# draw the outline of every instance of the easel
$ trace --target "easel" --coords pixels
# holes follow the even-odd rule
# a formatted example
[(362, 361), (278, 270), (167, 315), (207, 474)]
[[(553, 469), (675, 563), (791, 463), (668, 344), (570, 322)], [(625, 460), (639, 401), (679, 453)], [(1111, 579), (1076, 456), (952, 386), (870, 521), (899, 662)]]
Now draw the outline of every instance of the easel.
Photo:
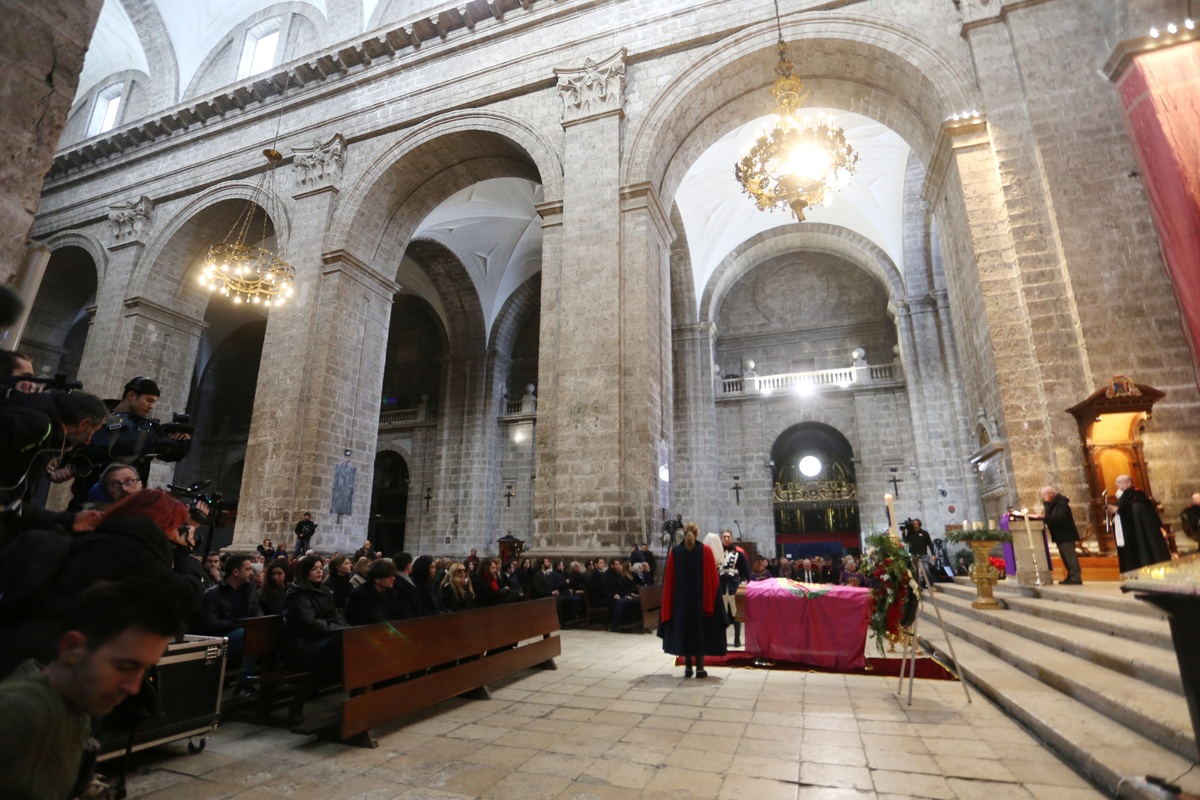
[[(911, 558), (919, 571), (918, 588), (922, 580), (929, 588), (929, 595), (933, 603), (939, 626), (946, 641), (950, 656), (951, 664), (962, 685), (968, 704), (972, 700), (954, 650), (951, 637), (944, 624), (936, 598), (934, 585), (927, 571), (924, 561), (919, 558)], [(920, 614), (913, 623), (911, 635), (904, 646), (897, 694), (902, 694), (906, 665), (908, 665), (909, 679), (907, 705), (912, 706), (913, 688), (915, 673), (916, 652)]]

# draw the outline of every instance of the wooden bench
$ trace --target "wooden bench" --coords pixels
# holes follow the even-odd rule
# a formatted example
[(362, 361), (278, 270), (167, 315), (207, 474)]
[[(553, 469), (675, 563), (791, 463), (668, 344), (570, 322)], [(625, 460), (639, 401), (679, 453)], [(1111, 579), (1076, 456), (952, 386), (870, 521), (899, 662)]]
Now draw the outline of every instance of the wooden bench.
[(245, 632), (242, 658), (254, 657), (258, 659), (256, 672), (249, 676), (249, 680), (259, 683), (258, 712), (262, 719), (269, 717), (276, 688), (282, 686), (294, 687), (295, 691), (288, 709), (288, 726), (296, 725), (301, 718), (303, 704), (313, 695), (316, 689), (316, 675), (309, 671), (293, 670), (286, 667), (280, 657), (280, 646), (283, 634), (283, 617), (276, 615), (250, 618), (245, 619)]
[(334, 719), (318, 727), (305, 725), (302, 733), (333, 727), (342, 741), (357, 737), (367, 746), (377, 747), (373, 730), (380, 725), (428, 706), (477, 690), (488, 698), (487, 684), (535, 666), (555, 669), (554, 658), (562, 653), (556, 605), (554, 598), (546, 599), (388, 623), (354, 627), (343, 631), (343, 681), (349, 696), (343, 699)]
[(663, 588), (661, 584), (639, 587), (639, 599), (642, 612), (642, 624), (644, 632), (655, 633), (659, 624), (663, 595)]

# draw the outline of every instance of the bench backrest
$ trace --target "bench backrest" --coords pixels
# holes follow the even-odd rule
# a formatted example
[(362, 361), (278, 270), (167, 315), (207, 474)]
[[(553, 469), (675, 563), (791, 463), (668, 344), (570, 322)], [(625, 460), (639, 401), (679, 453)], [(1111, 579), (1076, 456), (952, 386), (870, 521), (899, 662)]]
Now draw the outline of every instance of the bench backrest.
[(662, 605), (663, 592), (663, 588), (661, 584), (645, 586), (639, 588), (639, 600), (643, 612), (654, 611), (660, 609)]
[(343, 632), (343, 680), (346, 689), (355, 689), (488, 652), (527, 639), (546, 637), (559, 629), (555, 599), (545, 599), (395, 622), (353, 627)]
[(245, 622), (243, 657), (254, 657), (259, 658), (273, 654), (277, 652), (283, 635), (283, 617), (278, 615), (247, 618)]

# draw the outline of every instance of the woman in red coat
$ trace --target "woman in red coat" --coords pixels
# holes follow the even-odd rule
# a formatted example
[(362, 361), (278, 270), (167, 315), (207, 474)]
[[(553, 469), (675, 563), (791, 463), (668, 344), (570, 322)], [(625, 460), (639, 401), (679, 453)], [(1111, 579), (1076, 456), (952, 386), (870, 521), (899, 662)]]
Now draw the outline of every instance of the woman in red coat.
[(690, 521), (685, 527), (684, 541), (670, 550), (664, 574), (663, 600), (658, 631), (665, 652), (685, 658), (685, 678), (692, 677), (694, 660), (697, 678), (708, 677), (703, 665), (705, 656), (726, 655), (726, 619), (723, 606), (717, 600), (719, 581), (714, 555), (709, 548), (697, 542), (698, 526)]

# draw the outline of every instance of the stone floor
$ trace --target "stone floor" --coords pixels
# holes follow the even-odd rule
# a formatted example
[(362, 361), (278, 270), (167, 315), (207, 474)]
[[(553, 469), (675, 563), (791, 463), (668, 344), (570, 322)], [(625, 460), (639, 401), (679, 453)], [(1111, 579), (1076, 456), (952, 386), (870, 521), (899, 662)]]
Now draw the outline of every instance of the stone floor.
[(740, 669), (712, 669), (708, 680), (685, 680), (653, 636), (566, 630), (557, 671), (531, 671), (494, 689), (491, 701), (455, 700), (379, 733), (379, 749), (360, 749), (242, 723), (222, 724), (201, 754), (188, 755), (181, 744), (136, 756), (129, 779), (130, 798), (359, 798), (363, 800), (450, 798), (485, 798), (497, 800), (622, 800), (686, 795), (723, 800), (854, 800), (913, 797), (1002, 800), (1024, 797), (1069, 800), (1104, 797), (979, 694), (969, 706), (958, 682), (918, 681), (910, 708), (895, 695), (896, 679)]

